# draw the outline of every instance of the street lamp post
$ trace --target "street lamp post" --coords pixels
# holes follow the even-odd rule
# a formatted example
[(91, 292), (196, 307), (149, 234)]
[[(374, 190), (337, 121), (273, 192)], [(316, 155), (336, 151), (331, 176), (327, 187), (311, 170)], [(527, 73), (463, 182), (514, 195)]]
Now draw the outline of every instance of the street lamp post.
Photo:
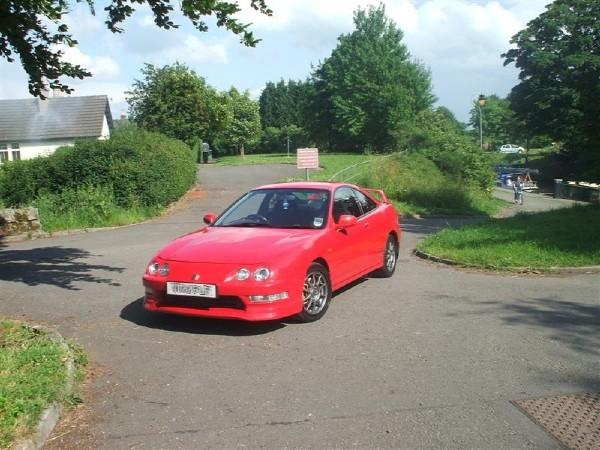
[(482, 107), (485, 106), (486, 101), (486, 97), (482, 94), (480, 94), (477, 101), (477, 105), (479, 113), (479, 120), (480, 142), (480, 148), (483, 149), (483, 136), (482, 115)]

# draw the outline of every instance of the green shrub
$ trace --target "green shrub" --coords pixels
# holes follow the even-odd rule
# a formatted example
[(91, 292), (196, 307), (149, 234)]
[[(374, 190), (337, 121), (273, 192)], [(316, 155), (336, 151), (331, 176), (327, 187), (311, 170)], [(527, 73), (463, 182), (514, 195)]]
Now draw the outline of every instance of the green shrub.
[(491, 200), (489, 194), (467, 183), (462, 183), (458, 180), (443, 173), (433, 161), (421, 154), (398, 154), (371, 165), (364, 173), (358, 184), (383, 189), (391, 199), (404, 204), (403, 211), (415, 213), (458, 214), (489, 214), (494, 212), (499, 203)]
[(126, 208), (118, 205), (115, 199), (111, 186), (82, 186), (78, 188), (67, 188), (58, 193), (42, 193), (33, 201), (32, 206), (38, 208), (44, 230), (49, 232), (66, 229), (75, 229), (122, 225), (140, 221), (157, 213), (156, 208), (146, 207), (137, 204), (131, 205)]
[(441, 171), (462, 183), (470, 185), (486, 191), (491, 192), (495, 176), (492, 170), (493, 160), (489, 152), (485, 152), (476, 145), (468, 135), (458, 128), (451, 120), (438, 110), (426, 110), (418, 115), (414, 132), (408, 145), (410, 150), (424, 155), (435, 163)]
[(70, 192), (76, 192), (83, 186), (99, 186), (111, 190), (115, 204), (124, 207), (161, 207), (179, 198), (196, 181), (196, 155), (185, 143), (158, 134), (144, 131), (132, 126), (117, 129), (109, 140), (80, 140), (71, 147), (61, 147), (51, 156), (3, 164), (0, 168), (0, 199), (8, 206), (29, 206), (38, 196), (47, 194), (66, 195)]

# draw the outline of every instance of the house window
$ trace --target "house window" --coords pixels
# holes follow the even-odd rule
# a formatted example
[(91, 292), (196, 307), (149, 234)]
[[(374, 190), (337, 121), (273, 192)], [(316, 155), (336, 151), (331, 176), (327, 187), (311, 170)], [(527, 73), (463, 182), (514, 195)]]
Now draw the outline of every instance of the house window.
[(16, 150), (18, 150), (20, 148), (18, 143), (11, 143), (11, 149)]
[(13, 161), (17, 161), (21, 159), (20, 150), (13, 150), (12, 153), (12, 159)]
[(0, 149), (0, 163), (2, 163), (8, 160), (8, 151)]

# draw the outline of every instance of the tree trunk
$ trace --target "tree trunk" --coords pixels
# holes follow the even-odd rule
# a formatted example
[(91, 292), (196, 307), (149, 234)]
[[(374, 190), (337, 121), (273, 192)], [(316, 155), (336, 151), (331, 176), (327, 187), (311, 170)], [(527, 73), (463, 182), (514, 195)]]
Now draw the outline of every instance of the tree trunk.
[(245, 158), (244, 145), (242, 142), (240, 152), (242, 160), (243, 159)]

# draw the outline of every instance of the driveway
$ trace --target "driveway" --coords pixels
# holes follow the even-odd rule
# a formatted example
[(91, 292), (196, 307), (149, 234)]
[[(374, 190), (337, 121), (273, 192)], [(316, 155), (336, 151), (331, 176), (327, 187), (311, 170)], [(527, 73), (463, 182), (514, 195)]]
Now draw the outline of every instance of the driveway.
[(414, 258), (410, 253), (419, 239), (441, 225), (440, 221), (410, 220), (405, 221), (398, 270), (392, 279), (365, 279), (337, 294), (323, 320), (306, 325), (290, 321), (257, 324), (152, 315), (142, 309), (141, 275), (148, 260), (158, 248), (176, 236), (200, 227), (203, 213), (221, 210), (248, 187), (296, 175), (294, 166), (206, 167), (199, 170), (204, 193), (168, 217), (134, 227), (11, 244), (0, 249), (0, 315), (25, 318), (51, 326), (83, 345), (101, 375), (96, 378), (89, 399), (94, 415), (95, 446), (102, 449), (281, 448), (561, 448), (557, 443), (509, 402), (524, 398), (600, 390), (600, 282), (597, 276), (520, 276), (458, 271)]

